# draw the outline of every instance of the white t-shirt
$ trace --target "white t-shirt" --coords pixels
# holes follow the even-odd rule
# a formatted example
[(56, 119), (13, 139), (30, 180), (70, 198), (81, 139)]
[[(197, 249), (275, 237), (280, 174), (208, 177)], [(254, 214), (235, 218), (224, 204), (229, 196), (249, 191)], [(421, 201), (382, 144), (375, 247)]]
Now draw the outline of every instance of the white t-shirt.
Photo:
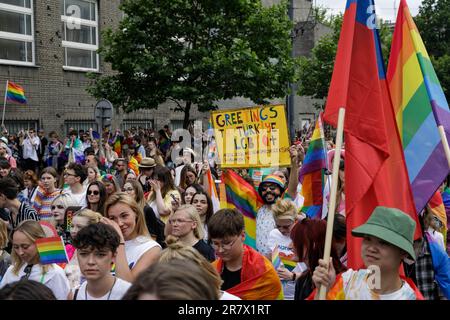
[[(31, 272), (28, 279), (36, 281), (41, 283), (47, 286), (53, 293), (58, 300), (67, 300), (67, 297), (70, 291), (69, 281), (68, 280), (63, 269), (55, 264), (48, 265), (48, 270), (44, 275), (42, 272), (42, 265), (38, 264), (33, 266)], [(0, 289), (6, 285), (20, 280), (25, 274), (24, 270), (27, 264), (24, 264), (20, 269), (17, 275), (13, 274), (13, 266), (11, 265), (7, 270), (0, 284)]]
[(86, 195), (86, 191), (87, 191), (83, 186), (83, 192), (76, 194), (72, 193), (71, 189), (69, 188), (64, 190), (65, 195), (66, 194), (69, 194), (77, 204), (77, 205), (83, 207), (81, 208), (86, 208), (87, 206)]
[[(293, 242), (289, 236), (285, 236), (277, 229), (273, 229), (269, 234), (268, 243), (268, 247), (273, 251), (278, 244), (279, 255), (281, 259), (286, 260), (292, 261), (295, 257), (295, 253), (293, 252), (291, 244)], [(285, 300), (293, 300), (295, 293), (295, 281), (282, 280), (281, 282), (283, 287), (284, 297)], [(292, 272), (301, 273), (307, 269), (307, 266), (303, 263), (297, 262), (294, 268), (286, 266)]]
[(407, 282), (403, 282), (402, 287), (398, 290), (392, 293), (388, 294), (377, 294), (369, 288), (369, 282), (372, 279), (368, 279), (369, 271), (368, 269), (361, 269), (357, 271), (350, 269), (342, 274), (343, 286), (343, 290), (346, 300), (416, 300), (416, 296), (413, 290)]
[(149, 250), (155, 247), (162, 248), (157, 242), (148, 237), (143, 236), (139, 236), (134, 239), (125, 241), (125, 251), (128, 264), (130, 271), (134, 267), (141, 257), (143, 255)]
[[(101, 297), (97, 298), (93, 297), (86, 291), (87, 281), (86, 281), (80, 286), (75, 300), (117, 300), (121, 300), (124, 295), (132, 284), (128, 282), (119, 278), (115, 278), (116, 280), (110, 292)], [(108, 298), (109, 295), (109, 299)]]
[[(39, 161), (37, 153), (38, 148), (39, 150), (40, 141), (39, 137), (36, 136), (31, 139), (27, 138), (23, 141), (23, 159), (31, 159), (35, 161)], [(34, 146), (32, 145), (32, 141), (36, 145)]]

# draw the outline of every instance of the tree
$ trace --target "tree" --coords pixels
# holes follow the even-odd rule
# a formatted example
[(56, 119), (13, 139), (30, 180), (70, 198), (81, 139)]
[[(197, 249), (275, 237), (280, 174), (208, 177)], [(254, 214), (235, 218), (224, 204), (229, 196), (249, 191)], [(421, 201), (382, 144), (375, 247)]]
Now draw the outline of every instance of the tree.
[(287, 15), (287, 1), (268, 8), (261, 5), (261, 0), (124, 0), (121, 9), (126, 13), (117, 30), (107, 30), (104, 34), (104, 44), (99, 51), (106, 61), (111, 63), (116, 73), (108, 76), (90, 75), (95, 81), (87, 90), (97, 98), (103, 97), (120, 106), (127, 112), (140, 109), (156, 108), (161, 104), (169, 100), (175, 102), (177, 106), (175, 110), (184, 112), (184, 128), (188, 127), (190, 110), (194, 104), (203, 112), (216, 109), (215, 101), (239, 96), (249, 98), (257, 104), (269, 104), (268, 99), (285, 96), (288, 92), (287, 83), (296, 81), (296, 72), (297, 60), (291, 57), (291, 36), (292, 24)]
[(414, 19), (431, 60), (443, 90), (446, 95), (448, 95), (450, 91), (450, 12), (448, 8), (450, 7), (450, 0), (424, 0), (419, 10), (419, 14)]
[[(314, 99), (323, 100), (314, 104), (317, 110), (323, 110), (325, 103), (333, 71), (335, 57), (344, 15), (340, 14), (322, 22), (332, 28), (331, 33), (322, 37), (313, 48), (310, 57), (300, 57), (300, 64), (298, 94), (308, 96)], [(383, 56), (385, 57), (385, 63), (387, 64), (392, 36), (392, 31), (381, 20), (379, 31), (382, 47)]]

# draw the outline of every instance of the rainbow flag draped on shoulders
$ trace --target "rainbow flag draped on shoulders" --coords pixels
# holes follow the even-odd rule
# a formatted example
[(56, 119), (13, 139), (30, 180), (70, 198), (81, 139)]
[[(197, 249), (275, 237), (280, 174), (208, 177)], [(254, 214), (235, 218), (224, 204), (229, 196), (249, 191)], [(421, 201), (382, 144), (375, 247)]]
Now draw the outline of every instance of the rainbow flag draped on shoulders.
[(6, 98), (7, 101), (20, 104), (26, 104), (27, 100), (24, 93), (24, 89), (21, 86), (10, 81), (7, 81), (7, 85)]
[(323, 200), (323, 192), (325, 184), (325, 170), (327, 166), (326, 151), (326, 147), (324, 139), (322, 119), (322, 112), (317, 119), (311, 139), (303, 164), (299, 173), (299, 180), (302, 185), (302, 189), (301, 191), (304, 198), (304, 202), (301, 211), (311, 218), (320, 217), (321, 215)]
[(225, 185), (226, 197), (226, 201), (227, 208), (235, 208), (243, 214), (244, 218), (246, 238), (244, 243), (256, 249), (256, 215), (259, 208), (263, 205), (263, 201), (253, 186), (247, 182), (233, 170), (225, 170), (222, 175), (222, 180)]
[(403, 147), (408, 173), (417, 212), (421, 211), (449, 173), (449, 168), (437, 126), (442, 125), (448, 140), (450, 140), (450, 113), (448, 104), (418, 30), (411, 16), (409, 9), (405, 0), (401, 0), (393, 37), (387, 77), (398, 128)]

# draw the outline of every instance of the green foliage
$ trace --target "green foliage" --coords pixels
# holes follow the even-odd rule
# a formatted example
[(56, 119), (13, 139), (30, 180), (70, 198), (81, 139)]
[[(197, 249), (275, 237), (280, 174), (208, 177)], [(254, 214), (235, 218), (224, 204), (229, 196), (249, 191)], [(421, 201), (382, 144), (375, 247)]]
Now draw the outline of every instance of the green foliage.
[(443, 90), (447, 97), (450, 91), (450, 4), (450, 0), (424, 0), (419, 10), (419, 14), (414, 19), (431, 60)]
[(214, 101), (240, 96), (249, 98), (259, 104), (268, 103), (268, 99), (285, 96), (288, 90), (287, 83), (296, 81), (295, 69), (298, 63), (296, 59), (291, 58), (291, 34), (292, 24), (287, 15), (287, 2), (269, 8), (263, 7), (260, 0), (124, 0), (122, 10), (126, 13), (117, 30), (108, 30), (103, 33), (104, 44), (99, 51), (106, 62), (111, 63), (116, 73), (110, 76), (90, 75), (94, 82), (88, 91), (97, 98), (103, 97), (108, 99), (114, 104), (120, 106), (127, 112), (144, 108), (154, 108), (168, 100), (174, 101), (177, 105), (176, 111), (185, 111), (185, 128), (188, 124), (190, 107), (195, 104), (201, 112), (215, 109)]

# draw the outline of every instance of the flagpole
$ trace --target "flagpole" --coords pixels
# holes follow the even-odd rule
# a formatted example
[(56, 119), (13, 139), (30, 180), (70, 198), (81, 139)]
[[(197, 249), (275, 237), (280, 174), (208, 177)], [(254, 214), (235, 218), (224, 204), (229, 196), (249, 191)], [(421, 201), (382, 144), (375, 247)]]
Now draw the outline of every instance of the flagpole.
[(444, 127), (442, 126), (444, 125), (439, 125), (438, 128), (441, 139), (446, 157), (448, 162), (448, 163), (450, 169), (450, 150)]
[[(330, 259), (331, 246), (332, 240), (334, 220), (336, 203), (338, 178), (343, 136), (343, 128), (344, 124), (345, 108), (341, 107), (339, 111), (337, 128), (336, 145), (335, 152), (333, 160), (332, 181), (330, 188), (331, 188), (330, 200), (328, 212), (326, 233), (325, 242), (324, 255), (323, 260), (327, 263), (329, 263)], [(323, 284), (319, 290), (319, 300), (326, 300), (326, 288)]]
[(4, 100), (3, 112), (1, 125), (3, 129), (4, 125), (4, 120), (6, 104), (7, 96), (8, 86), (9, 80), (7, 80), (6, 83), (5, 93)]

